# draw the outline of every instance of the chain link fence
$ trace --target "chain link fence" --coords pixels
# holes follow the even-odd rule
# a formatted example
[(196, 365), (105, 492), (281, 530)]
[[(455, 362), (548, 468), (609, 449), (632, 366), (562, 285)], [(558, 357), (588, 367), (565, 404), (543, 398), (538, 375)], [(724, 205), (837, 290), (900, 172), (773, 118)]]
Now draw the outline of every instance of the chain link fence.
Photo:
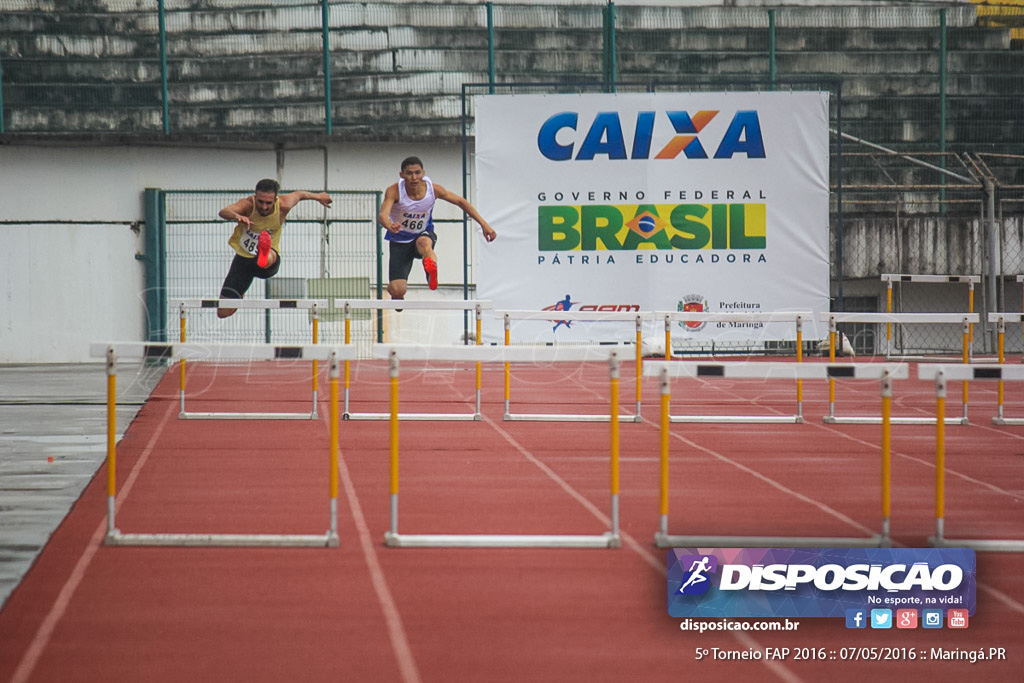
[[(281, 271), (271, 279), (256, 279), (245, 297), (261, 299), (327, 299), (331, 304), (319, 314), (319, 342), (338, 344), (345, 342), (343, 312), (332, 305), (335, 298), (380, 298), (380, 274), (382, 251), (375, 222), (380, 192), (330, 192), (334, 204), (329, 210), (314, 202), (300, 202), (289, 213), (281, 238)], [(252, 192), (220, 191), (164, 191), (164, 221), (166, 236), (164, 301), (217, 298), (234, 253), (227, 243), (235, 224), (218, 219), (218, 211)], [(231, 318), (217, 319), (215, 308), (186, 310), (186, 337), (188, 341), (219, 343), (271, 343), (304, 344), (312, 342), (312, 325), (309, 311), (298, 309), (278, 309), (262, 310), (241, 308)], [(351, 313), (351, 340), (365, 353), (377, 338), (378, 328), (371, 312), (364, 310)], [(179, 328), (179, 311), (167, 305), (165, 327), (172, 339)]]
[[(834, 310), (886, 310), (885, 273), (978, 276), (975, 310), (983, 315), (974, 340), (979, 353), (992, 352), (996, 339), (986, 314), (1024, 306), (1017, 275), (1024, 273), (1024, 54), (1021, 2), (923, 3), (763, 7), (582, 4), (319, 2), (308, 0), (94, 0), (70, 3), (58, 12), (35, 0), (13, 0), (0, 16), (0, 137), (32, 142), (41, 139), (143, 140), (250, 139), (345, 141), (351, 140), (456, 142), (473, 134), (472, 108), (463, 97), (465, 84), (485, 84), (477, 93), (546, 82), (549, 92), (771, 89), (815, 85), (832, 91), (831, 293)], [(958, 286), (902, 283), (895, 302), (903, 312), (964, 310), (966, 297)], [(954, 353), (958, 347), (943, 330), (903, 336), (915, 352)], [(879, 330), (844, 328), (860, 354), (881, 352)], [(1007, 338), (1011, 352), (1024, 349), (1018, 330)]]

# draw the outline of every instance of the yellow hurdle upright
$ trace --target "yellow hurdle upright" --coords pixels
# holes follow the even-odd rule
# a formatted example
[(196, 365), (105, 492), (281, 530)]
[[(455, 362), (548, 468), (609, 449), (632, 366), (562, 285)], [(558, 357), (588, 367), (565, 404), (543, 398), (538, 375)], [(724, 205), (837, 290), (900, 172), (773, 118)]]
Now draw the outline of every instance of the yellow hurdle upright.
[[(839, 338), (837, 327), (838, 323), (903, 324), (960, 324), (962, 329), (962, 362), (967, 365), (971, 355), (970, 351), (969, 332), (971, 324), (979, 321), (979, 313), (905, 313), (853, 312), (831, 312), (821, 314), (822, 319), (829, 322), (830, 360), (834, 360), (836, 343)], [(835, 424), (878, 424), (881, 420), (881, 416), (840, 416), (836, 414), (836, 395), (834, 383), (830, 383), (829, 396), (829, 413), (823, 417), (823, 422)], [(910, 416), (891, 416), (891, 422), (901, 424), (934, 424), (934, 418)], [(966, 381), (963, 389), (962, 417), (958, 420), (959, 424), (968, 424), (968, 400)]]
[[(703, 322), (758, 323), (762, 324), (777, 323), (790, 323), (794, 325), (796, 346), (795, 359), (797, 364), (803, 364), (803, 325), (805, 320), (815, 320), (811, 311), (757, 311), (743, 312), (735, 311), (715, 312), (691, 311), (665, 312), (666, 345), (670, 344), (669, 332), (671, 328), (671, 322)], [(796, 378), (796, 403), (795, 412), (790, 415), (769, 414), (751, 415), (670, 415), (670, 421), (676, 423), (684, 422), (715, 423), (803, 423), (803, 386), (801, 377)]]
[[(416, 345), (397, 345), (379, 344), (374, 346), (374, 358), (387, 357), (390, 388), (390, 484), (389, 488), (390, 523), (385, 535), (385, 544), (391, 547), (416, 547), (591, 548), (616, 548), (621, 546), (619, 527), (619, 446), (618, 397), (619, 363), (616, 353), (603, 346), (527, 347), (489, 346), (468, 346), (428, 347)], [(609, 530), (601, 534), (403, 534), (399, 532), (399, 428), (400, 424), (399, 377), (399, 358), (473, 361), (478, 362), (549, 362), (570, 361), (581, 362), (597, 360), (603, 356), (609, 362), (610, 388), (610, 487), (611, 497)]]
[(947, 383), (954, 380), (971, 381), (975, 380), (1000, 381), (1024, 381), (1024, 366), (997, 364), (945, 365), (920, 364), (918, 368), (918, 379), (934, 381), (936, 394), (936, 423), (935, 440), (936, 462), (935, 489), (935, 507), (936, 529), (935, 536), (929, 538), (930, 545), (937, 547), (968, 547), (979, 551), (1024, 552), (1024, 539), (964, 538), (951, 539), (946, 537), (946, 484), (945, 469), (947, 457), (947, 445), (945, 437), (945, 418)]
[[(511, 338), (512, 321), (541, 321), (550, 322), (554, 319), (560, 322), (609, 323), (633, 322), (635, 326), (635, 412), (631, 415), (617, 415), (617, 419), (638, 422), (642, 421), (641, 411), (642, 369), (642, 333), (644, 314), (638, 311), (544, 311), (510, 310), (508, 311), (496, 311), (496, 315), (501, 315), (503, 319), (505, 347), (510, 347), (512, 343)], [(608, 421), (610, 416), (605, 414), (573, 413), (513, 413), (511, 403), (511, 376), (510, 363), (504, 363), (504, 412), (503, 419), (507, 421), (565, 421), (569, 422)], [(607, 344), (607, 348), (614, 348), (613, 344)]]
[[(661, 384), (659, 524), (654, 536), (657, 547), (887, 547), (891, 545), (890, 529), (891, 507), (891, 418), (892, 379), (904, 379), (909, 375), (906, 363), (838, 364), (803, 364), (776, 362), (649, 361), (644, 367), (645, 376), (659, 376)], [(868, 378), (881, 380), (882, 407), (881, 518), (881, 532), (867, 537), (739, 536), (689, 535), (669, 535), (668, 524), (670, 484), (669, 480), (670, 410), (671, 396), (670, 381), (674, 376), (710, 380), (719, 378), (784, 379)]]
[[(319, 311), (327, 307), (328, 301), (324, 299), (183, 299), (170, 302), (179, 309), (179, 340), (182, 344), (186, 343), (186, 309), (216, 310), (222, 307), (269, 310), (309, 310), (312, 329), (311, 337), (313, 345), (318, 343)], [(179, 419), (251, 419), (255, 420), (278, 419), (318, 419), (318, 381), (319, 365), (317, 360), (312, 360), (312, 374), (311, 385), (312, 389), (311, 408), (309, 412), (295, 413), (251, 412), (191, 412), (186, 409), (186, 362), (183, 358), (179, 363), (179, 396), (180, 404)]]
[[(476, 320), (476, 346), (482, 345), (482, 332), (481, 325), (482, 311), (493, 308), (490, 300), (410, 300), (334, 299), (334, 306), (345, 311), (345, 344), (350, 344), (350, 319), (352, 310), (433, 311), (474, 311)], [(403, 413), (399, 417), (403, 420), (440, 421), (482, 421), (482, 372), (478, 363), (476, 370), (475, 392), (476, 396), (475, 409), (471, 412), (445, 413), (441, 412), (419, 413)], [(388, 412), (359, 412), (351, 409), (349, 372), (346, 366), (343, 420), (387, 420), (391, 417)]]
[[(998, 335), (998, 361), (1000, 365), (1005, 364), (1005, 340), (1006, 324), (1010, 322), (1018, 324), (1024, 322), (1024, 313), (1015, 313), (995, 312), (989, 314), (988, 321), (997, 323)], [(1004, 410), (1005, 395), (1004, 380), (1000, 378), (997, 389), (997, 414), (992, 419), (993, 423), (999, 425), (1024, 425), (1024, 417), (1006, 417)]]
[[(93, 357), (104, 355), (106, 359), (107, 383), (107, 530), (104, 542), (108, 545), (122, 546), (321, 547), (338, 547), (338, 462), (339, 444), (338, 381), (341, 358), (351, 358), (352, 350), (331, 348), (314, 345), (296, 346), (264, 344), (204, 344), (145, 342), (115, 342), (90, 344), (90, 353)], [(302, 534), (138, 533), (121, 533), (116, 524), (117, 468), (116, 451), (116, 374), (118, 356), (145, 360), (237, 360), (290, 361), (294, 359), (328, 360), (330, 364), (329, 477), (329, 525), (326, 534)]]

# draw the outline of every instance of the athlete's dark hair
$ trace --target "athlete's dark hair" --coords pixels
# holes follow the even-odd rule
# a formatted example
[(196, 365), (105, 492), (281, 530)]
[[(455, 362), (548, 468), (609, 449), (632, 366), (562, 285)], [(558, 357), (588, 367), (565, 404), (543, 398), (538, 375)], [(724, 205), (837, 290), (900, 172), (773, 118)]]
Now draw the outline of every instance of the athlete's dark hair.
[(259, 181), (258, 182), (255, 187), (255, 192), (271, 192), (275, 194), (278, 194), (280, 188), (279, 184), (276, 180), (267, 178)]
[(401, 166), (401, 170), (403, 171), (409, 166), (414, 165), (418, 165), (423, 167), (423, 163), (418, 157), (414, 156), (409, 156), (402, 161)]

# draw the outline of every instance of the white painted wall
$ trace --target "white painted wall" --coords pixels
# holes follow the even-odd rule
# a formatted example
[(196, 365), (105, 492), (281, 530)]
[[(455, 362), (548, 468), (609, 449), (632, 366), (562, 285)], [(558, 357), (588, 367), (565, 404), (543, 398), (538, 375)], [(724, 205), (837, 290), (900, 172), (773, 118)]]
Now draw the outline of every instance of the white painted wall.
[[(90, 341), (145, 339), (144, 264), (135, 257), (144, 250), (144, 235), (131, 230), (131, 223), (144, 223), (144, 189), (238, 189), (248, 193), (259, 178), (278, 176), (277, 156), (273, 150), (117, 146), (113, 147), (0, 146), (0, 363), (56, 363), (96, 361), (87, 356)], [(460, 145), (345, 144), (328, 146), (325, 186), (333, 190), (382, 190), (397, 179), (401, 160), (412, 153), (422, 158), (429, 176), (452, 191), (462, 195), (462, 154)], [(280, 177), (284, 190), (325, 188), (324, 150), (284, 151)], [(462, 246), (451, 241), (438, 244), (442, 282), (462, 282)], [(439, 201), (435, 218), (461, 218), (460, 211)], [(230, 258), (226, 241), (232, 226), (225, 224), (225, 269)]]

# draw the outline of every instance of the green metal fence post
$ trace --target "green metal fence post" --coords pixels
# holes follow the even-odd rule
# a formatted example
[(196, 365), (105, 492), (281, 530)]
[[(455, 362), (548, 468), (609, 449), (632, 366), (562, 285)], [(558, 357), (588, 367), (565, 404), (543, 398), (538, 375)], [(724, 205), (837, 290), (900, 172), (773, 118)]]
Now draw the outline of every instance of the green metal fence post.
[(0, 134), (5, 132), (4, 116), (3, 97), (3, 82), (2, 61), (0, 61)]
[(330, 48), (329, 25), (329, 0), (322, 0), (322, 29), (324, 81), (325, 103), (325, 113), (326, 131), (327, 135), (332, 135), (332, 109), (331, 104), (332, 100), (331, 81)]
[(774, 9), (768, 10), (769, 28), (769, 66), (770, 88), (773, 92), (776, 86), (777, 74), (776, 51), (777, 47), (776, 38), (776, 15)]
[(493, 16), (493, 3), (487, 2), (486, 7), (488, 46), (488, 71), (489, 93), (495, 94), (496, 72), (495, 43), (495, 30)]
[(166, 23), (165, 4), (164, 0), (159, 0), (158, 4), (159, 24), (159, 37), (161, 70), (162, 104), (162, 116), (163, 130), (164, 134), (169, 134), (170, 130), (169, 111), (168, 64), (167, 63), (167, 40)]
[(615, 29), (615, 4), (609, 0), (603, 12), (604, 24), (603, 36), (604, 40), (603, 53), (604, 69), (603, 78), (605, 92), (616, 93), (617, 69), (616, 38)]
[[(940, 12), (940, 24), (939, 97), (940, 101), (939, 106), (940, 119), (939, 124), (939, 139), (940, 165), (941, 169), (946, 169), (946, 128), (947, 106), (947, 60), (948, 56), (947, 49), (947, 10), (943, 8)], [(946, 176), (943, 172), (940, 176), (940, 213), (946, 213), (945, 193)]]
[[(463, 83), (461, 103), (462, 111), (461, 119), (462, 131), (461, 149), (462, 153), (462, 196), (469, 199), (468, 186), (469, 168), (468, 133), (468, 121), (469, 117), (467, 92), (468, 84)], [(467, 215), (463, 210), (462, 215), (463, 271), (463, 294), (464, 300), (469, 300), (469, 271), (468, 267), (469, 249), (468, 243), (469, 237), (469, 228)], [(469, 310), (463, 310), (464, 340), (466, 340), (469, 328)]]
[(160, 189), (146, 188), (144, 192), (145, 220), (144, 253), (142, 257), (145, 268), (145, 280), (146, 288), (144, 300), (146, 308), (146, 340), (162, 342), (167, 340), (166, 321), (166, 277), (165, 268), (166, 258), (165, 195)]
[(837, 288), (837, 295), (834, 311), (845, 311), (844, 288), (845, 267), (844, 256), (843, 187), (843, 117), (842, 106), (843, 100), (842, 79), (835, 81), (836, 109), (836, 181), (835, 194), (836, 200), (835, 229)]
[(0, 63), (0, 134), (5, 132), (4, 116), (3, 99), (3, 80), (2, 63)]
[[(383, 199), (383, 195), (379, 190), (376, 194), (376, 208), (373, 223), (375, 231), (376, 264), (377, 274), (377, 283), (376, 292), (378, 301), (383, 298), (383, 279), (384, 275), (383, 266), (383, 233), (384, 229), (379, 223), (377, 219)], [(376, 311), (377, 317), (377, 343), (383, 343), (383, 310), (379, 309)]]

